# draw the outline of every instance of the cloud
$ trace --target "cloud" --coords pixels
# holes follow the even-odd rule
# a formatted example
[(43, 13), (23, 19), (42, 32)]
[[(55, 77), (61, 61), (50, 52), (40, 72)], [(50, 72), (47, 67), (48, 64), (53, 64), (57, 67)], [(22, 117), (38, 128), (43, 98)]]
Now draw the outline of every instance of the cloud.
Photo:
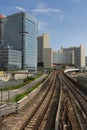
[(56, 13), (62, 12), (60, 11), (62, 10), (58, 9), (46, 8), (44, 9), (36, 9), (32, 10), (32, 12), (39, 13), (44, 13), (42, 14), (49, 13), (53, 13), (51, 12)]
[(25, 9), (21, 7), (17, 6), (15, 8), (21, 11), (25, 11)]
[(52, 13), (58, 13), (62, 11), (60, 9), (56, 9), (47, 7), (45, 3), (44, 2), (40, 2), (37, 6), (36, 9), (33, 9), (32, 12), (37, 13), (45, 14)]

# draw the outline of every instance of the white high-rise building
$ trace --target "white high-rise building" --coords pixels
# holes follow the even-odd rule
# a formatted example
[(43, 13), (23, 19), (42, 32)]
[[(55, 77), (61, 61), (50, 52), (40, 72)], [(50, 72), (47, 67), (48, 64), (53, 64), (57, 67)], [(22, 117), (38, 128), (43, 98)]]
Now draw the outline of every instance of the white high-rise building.
[(85, 49), (83, 45), (78, 46), (80, 47), (74, 47), (66, 48), (62, 48), (63, 52), (67, 52), (72, 51), (74, 52), (74, 64), (77, 66), (81, 67), (85, 67)]
[(73, 53), (75, 52), (72, 51), (64, 52), (61, 50), (57, 50), (53, 51), (53, 63), (54, 65), (63, 64), (74, 64), (74, 54)]

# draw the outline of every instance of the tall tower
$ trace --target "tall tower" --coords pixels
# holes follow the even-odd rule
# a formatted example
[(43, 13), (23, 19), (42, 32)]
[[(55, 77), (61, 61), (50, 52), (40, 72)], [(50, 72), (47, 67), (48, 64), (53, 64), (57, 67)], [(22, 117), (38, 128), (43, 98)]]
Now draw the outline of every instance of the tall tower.
[(43, 33), (42, 35), (37, 37), (37, 61), (38, 67), (43, 67), (44, 66), (43, 55), (43, 50), (46, 48), (50, 48), (50, 41), (49, 34), (47, 33)]
[(4, 40), (4, 28), (6, 17), (0, 14), (0, 45), (3, 44)]
[(28, 14), (23, 12), (19, 12), (21, 13), (12, 14), (14, 15), (7, 16), (7, 20), (5, 28), (5, 39), (4, 43), (11, 46), (14, 50), (18, 50), (22, 52), (22, 69), (26, 69), (30, 71), (37, 71), (37, 40), (38, 26), (38, 22), (35, 18)]
[(43, 33), (42, 40), (43, 38), (43, 48), (50, 48), (50, 41), (49, 34), (47, 33)]

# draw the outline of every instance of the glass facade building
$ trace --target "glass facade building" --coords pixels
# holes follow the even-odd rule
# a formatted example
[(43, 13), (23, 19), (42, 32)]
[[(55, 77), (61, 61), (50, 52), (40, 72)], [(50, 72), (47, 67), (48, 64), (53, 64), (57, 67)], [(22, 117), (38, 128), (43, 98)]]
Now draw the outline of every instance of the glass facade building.
[(22, 69), (26, 69), (32, 71), (36, 71), (37, 69), (37, 37), (38, 27), (38, 23), (36, 19), (29, 15), (25, 13), (21, 12), (21, 13), (14, 14), (7, 17), (7, 21), (5, 25), (5, 38), (4, 43), (11, 46), (11, 48), (16, 49), (14, 50), (18, 50), (22, 52)]
[(21, 69), (21, 52), (22, 51), (14, 50), (8, 46), (0, 46), (0, 68), (3, 70), (17, 70)]

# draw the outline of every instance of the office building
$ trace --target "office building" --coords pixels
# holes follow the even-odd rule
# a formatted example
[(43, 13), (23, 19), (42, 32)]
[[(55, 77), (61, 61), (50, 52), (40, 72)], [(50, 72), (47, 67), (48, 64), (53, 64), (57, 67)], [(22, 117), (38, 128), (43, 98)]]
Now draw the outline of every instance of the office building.
[(74, 52), (74, 64), (79, 67), (85, 67), (85, 50), (83, 45), (78, 46), (80, 47), (74, 47), (66, 48), (62, 48), (63, 52), (67, 52), (72, 51)]
[(10, 47), (14, 49), (14, 50), (18, 50), (22, 52), (22, 69), (26, 69), (30, 71), (37, 71), (37, 38), (38, 24), (37, 20), (28, 14), (22, 12), (20, 13), (15, 14), (8, 16), (7, 15), (7, 20), (5, 26), (5, 33), (4, 38), (5, 36), (4, 44), (7, 45), (12, 46)]
[(43, 52), (43, 56), (44, 68), (51, 68), (53, 65), (53, 50), (50, 48), (44, 48)]
[(53, 51), (53, 64), (54, 66), (64, 64), (68, 65), (73, 64), (74, 64), (74, 58), (73, 51), (64, 52), (61, 50), (57, 50)]
[(43, 54), (44, 47), (45, 48), (50, 48), (50, 44), (49, 35), (48, 33), (43, 33), (43, 34), (37, 37), (37, 63), (38, 67), (44, 67)]
[(5, 71), (8, 70), (17, 70), (21, 69), (21, 58), (22, 54), (21, 56), (21, 51), (15, 50), (11, 48), (11, 47), (7, 45), (8, 46), (4, 45), (0, 45), (0, 69), (5, 70)]

